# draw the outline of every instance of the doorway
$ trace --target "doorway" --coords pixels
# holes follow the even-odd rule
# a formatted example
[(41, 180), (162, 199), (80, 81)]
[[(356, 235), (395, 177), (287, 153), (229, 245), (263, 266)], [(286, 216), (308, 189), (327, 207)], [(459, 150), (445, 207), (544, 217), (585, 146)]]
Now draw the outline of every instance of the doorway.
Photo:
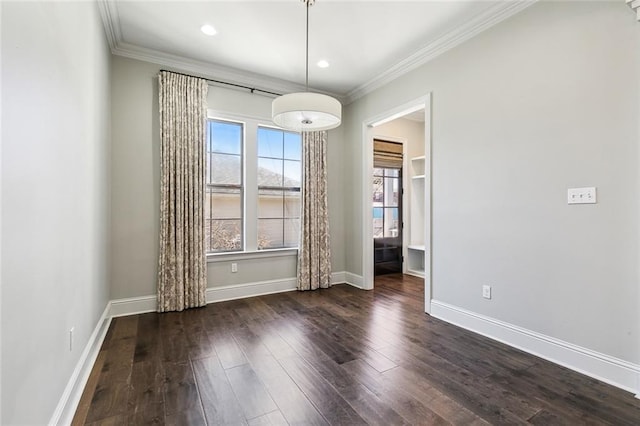
[[(400, 193), (405, 190), (404, 201), (398, 211), (398, 217), (403, 219), (399, 226), (402, 233), (402, 243), (398, 245), (404, 253), (401, 260), (403, 274), (414, 275), (424, 283), (424, 305), (426, 314), (431, 312), (432, 289), (431, 284), (431, 145), (431, 93), (362, 121), (363, 149), (363, 198), (362, 283), (363, 289), (373, 289), (376, 274), (375, 247), (386, 248), (390, 246), (385, 240), (383, 244), (376, 244), (374, 236), (374, 219), (379, 219), (380, 212), (375, 213), (373, 209), (376, 198), (372, 181), (375, 169), (384, 168), (374, 166), (374, 139), (403, 142), (405, 155), (403, 167), (398, 173), (404, 183), (400, 188)], [(396, 126), (400, 123), (413, 130), (404, 133)], [(386, 255), (391, 257), (393, 250), (387, 250)], [(414, 120), (413, 126), (406, 124)], [(383, 171), (382, 178), (387, 177)]]
[(403, 145), (399, 143), (374, 139), (374, 167), (372, 179), (372, 202), (373, 206), (372, 213), (374, 248), (373, 256), (374, 260), (374, 276), (403, 272), (403, 216), (402, 212), (403, 204)]

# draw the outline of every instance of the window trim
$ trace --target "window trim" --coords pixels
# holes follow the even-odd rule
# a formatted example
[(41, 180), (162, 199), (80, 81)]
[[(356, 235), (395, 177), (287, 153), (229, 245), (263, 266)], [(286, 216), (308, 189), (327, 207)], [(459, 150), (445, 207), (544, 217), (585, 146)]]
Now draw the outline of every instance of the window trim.
[[(297, 255), (299, 247), (282, 247), (258, 249), (257, 244), (258, 211), (257, 207), (259, 190), (257, 178), (258, 151), (257, 140), (259, 127), (287, 132), (288, 130), (274, 125), (270, 118), (232, 113), (208, 109), (206, 120), (217, 120), (236, 123), (243, 125), (242, 155), (241, 160), (243, 186), (242, 191), (242, 250), (206, 253), (207, 262), (219, 262), (223, 261), (288, 256)], [(249, 160), (254, 168), (250, 171)], [(299, 190), (302, 191), (302, 182)], [(303, 158), (300, 162), (302, 167)]]
[[(221, 184), (205, 183), (205, 195), (210, 187), (217, 188), (222, 188), (226, 187), (235, 189), (239, 189), (241, 209), (240, 212), (241, 215), (239, 219), (241, 224), (240, 246), (240, 250), (224, 250), (212, 252), (207, 252), (204, 254), (236, 253), (245, 251), (246, 247), (246, 239), (245, 216), (246, 218), (245, 205), (246, 180), (245, 171), (245, 157), (246, 123), (238, 120), (212, 117), (207, 116), (207, 136), (208, 134), (209, 121), (216, 121), (224, 123), (232, 123), (240, 126), (242, 130), (240, 149), (240, 154), (235, 154), (213, 151), (209, 151), (207, 146), (205, 147), (207, 155), (212, 154), (228, 155), (239, 156), (241, 165), (240, 178), (240, 185), (232, 184)], [(238, 218), (225, 218), (221, 220), (238, 220)], [(212, 177), (207, 176), (207, 181)], [(210, 142), (209, 137), (206, 142)], [(205, 218), (206, 222), (210, 218)]]
[[(275, 247), (258, 249), (259, 250), (271, 250), (278, 249), (297, 248), (297, 246), (291, 246), (285, 245), (286, 225), (286, 220), (298, 220), (299, 228), (302, 220), (301, 213), (296, 217), (287, 217), (285, 210), (285, 200), (287, 194), (299, 194), (300, 203), (302, 203), (302, 176), (303, 170), (302, 163), (303, 159), (302, 154), (302, 135), (291, 130), (262, 126), (258, 125), (258, 132), (261, 128), (269, 130), (274, 130), (283, 133), (283, 138), (285, 133), (296, 134), (300, 137), (300, 160), (286, 157), (285, 152), (285, 142), (283, 139), (282, 154), (280, 157), (264, 156), (257, 154), (257, 158), (258, 164), (261, 159), (282, 161), (283, 173), (284, 178), (284, 169), (286, 161), (299, 163), (300, 171), (300, 186), (285, 186), (283, 181), (281, 186), (265, 185), (258, 184), (257, 189), (258, 200), (260, 196), (260, 191), (280, 191), (282, 195), (283, 208), (281, 217), (261, 217), (258, 210), (256, 218), (258, 222), (262, 220), (277, 220), (282, 222), (282, 239), (283, 245)], [(255, 143), (258, 144), (258, 138)], [(300, 234), (300, 227), (298, 231)]]
[(298, 254), (299, 248), (292, 248), (282, 248), (266, 249), (251, 251), (236, 251), (230, 252), (208, 253), (206, 256), (207, 263), (213, 263), (217, 262), (241, 260), (258, 259), (276, 257), (297, 256)]

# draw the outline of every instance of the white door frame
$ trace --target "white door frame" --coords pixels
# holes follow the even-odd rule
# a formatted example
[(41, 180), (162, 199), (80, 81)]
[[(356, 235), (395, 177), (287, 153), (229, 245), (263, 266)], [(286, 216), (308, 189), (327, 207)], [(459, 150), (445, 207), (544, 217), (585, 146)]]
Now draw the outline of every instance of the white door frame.
[(424, 280), (425, 286), (425, 313), (431, 313), (432, 285), (431, 199), (431, 93), (428, 94), (364, 120), (362, 124), (363, 146), (362, 157), (363, 161), (362, 190), (363, 198), (362, 203), (363, 223), (362, 260), (363, 288), (369, 290), (374, 288), (373, 236), (372, 221), (372, 192), (371, 177), (373, 173), (373, 140), (376, 135), (375, 127), (413, 112), (424, 109), (425, 119), (424, 149), (425, 155), (425, 210), (424, 238), (425, 244), (425, 276)]

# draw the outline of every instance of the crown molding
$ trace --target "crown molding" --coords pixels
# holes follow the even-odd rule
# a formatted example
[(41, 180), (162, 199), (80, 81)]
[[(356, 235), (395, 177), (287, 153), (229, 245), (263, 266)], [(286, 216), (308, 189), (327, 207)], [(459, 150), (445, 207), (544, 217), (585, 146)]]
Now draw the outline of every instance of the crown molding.
[(105, 31), (108, 43), (112, 52), (122, 40), (122, 34), (121, 32), (119, 15), (116, 2), (111, 0), (96, 0)]
[[(192, 59), (155, 50), (141, 47), (124, 42), (120, 42), (111, 52), (115, 55), (157, 64), (180, 71), (194, 74), (202, 77), (225, 81), (229, 83), (241, 85), (278, 93), (288, 93), (305, 91), (305, 86), (287, 81), (266, 76), (216, 64)], [(336, 98), (343, 102), (345, 97), (334, 93), (324, 91), (314, 90), (319, 93), (323, 93)]]
[(348, 93), (345, 98), (345, 103), (348, 104), (383, 86), (405, 74), (425, 64), (440, 55), (477, 35), (487, 29), (518, 13), (537, 2), (539, 0), (516, 0), (500, 2), (472, 18), (464, 24), (444, 34), (415, 53), (363, 84)]
[[(97, 0), (98, 6), (107, 38), (112, 54), (124, 57), (157, 64), (207, 78), (216, 79), (278, 93), (291, 93), (305, 90), (305, 86), (284, 80), (204, 61), (199, 61), (188, 58), (130, 44), (123, 41), (117, 4), (116, 0)], [(345, 94), (314, 90), (336, 98), (344, 104), (349, 104), (424, 64), (487, 29), (520, 12), (539, 0), (514, 0), (499, 2), (455, 29), (444, 34), (415, 53), (379, 74), (374, 78)]]

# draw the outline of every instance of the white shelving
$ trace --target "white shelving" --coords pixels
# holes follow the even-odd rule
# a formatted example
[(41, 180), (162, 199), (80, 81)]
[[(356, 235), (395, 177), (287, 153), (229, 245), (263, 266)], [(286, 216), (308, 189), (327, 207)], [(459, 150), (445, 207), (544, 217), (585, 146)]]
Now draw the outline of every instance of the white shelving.
[(425, 269), (425, 183), (425, 168), (426, 156), (419, 156), (411, 159), (411, 188), (410, 211), (410, 232), (409, 243), (407, 246), (407, 273), (415, 276), (424, 277)]

